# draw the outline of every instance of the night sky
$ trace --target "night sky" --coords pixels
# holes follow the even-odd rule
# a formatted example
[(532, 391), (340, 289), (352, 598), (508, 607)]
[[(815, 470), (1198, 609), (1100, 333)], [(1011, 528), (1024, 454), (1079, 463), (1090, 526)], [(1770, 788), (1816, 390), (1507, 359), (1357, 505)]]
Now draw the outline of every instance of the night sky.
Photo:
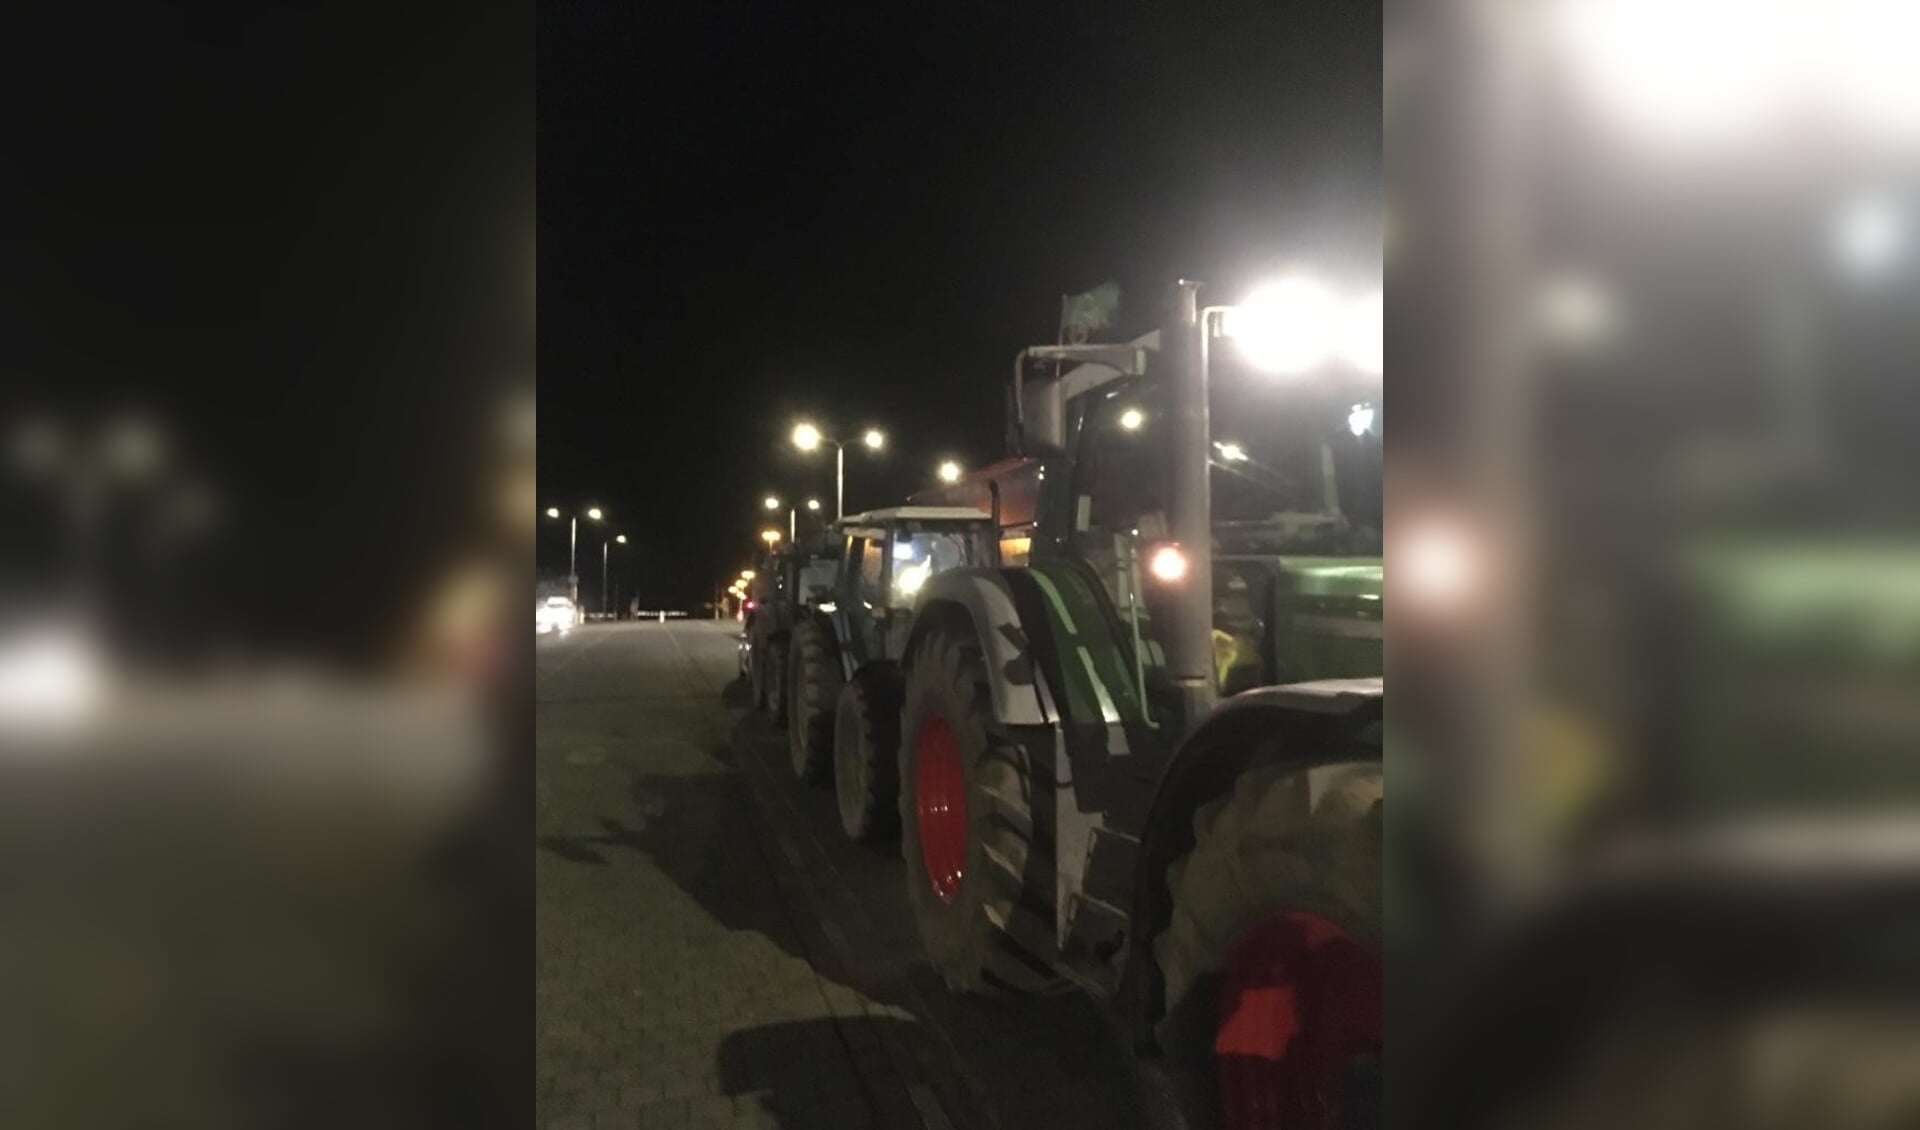
[[(1378, 5), (1328, 2), (809, 5), (736, 2), (666, 6), (579, 0), (542, 5), (539, 32), (539, 361), (541, 506), (602, 505), (630, 541), (626, 576), (646, 607), (691, 608), (750, 560), (768, 491), (832, 500), (832, 452), (802, 457), (784, 439), (801, 414), (849, 437), (874, 423), (890, 434), (886, 455), (848, 449), (848, 511), (894, 502), (929, 480), (941, 455), (976, 464), (1001, 453), (1003, 387), (1014, 351), (1057, 336), (1060, 296), (1114, 280), (1123, 290), (1120, 333), (1157, 326), (1166, 286), (1181, 274), (1208, 282), (1222, 301), (1282, 265), (1310, 268), (1340, 286), (1378, 285), (1381, 224), (1380, 23)], [(542, 521), (541, 570), (565, 573), (566, 524)], [(598, 590), (598, 535), (582, 530), (580, 570), (588, 599)]]

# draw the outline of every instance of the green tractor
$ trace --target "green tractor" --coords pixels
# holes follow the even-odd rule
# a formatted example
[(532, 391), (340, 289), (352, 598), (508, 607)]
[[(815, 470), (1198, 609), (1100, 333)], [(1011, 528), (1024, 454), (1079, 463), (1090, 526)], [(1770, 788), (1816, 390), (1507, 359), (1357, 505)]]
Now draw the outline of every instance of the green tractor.
[(899, 808), (909, 898), (929, 959), (954, 989), (1040, 993), (1078, 987), (1106, 1000), (1191, 1126), (1360, 1125), (1377, 1111), (1382, 1033), (1382, 609), (1379, 376), (1362, 364), (1316, 364), (1276, 383), (1210, 347), (1262, 311), (1201, 307), (1196, 284), (1180, 283), (1169, 327), (1122, 345), (1035, 346), (1015, 359), (1010, 427), (1013, 457), (912, 501), (988, 510), (999, 531), (997, 564), (943, 571), (922, 586), (901, 669)]

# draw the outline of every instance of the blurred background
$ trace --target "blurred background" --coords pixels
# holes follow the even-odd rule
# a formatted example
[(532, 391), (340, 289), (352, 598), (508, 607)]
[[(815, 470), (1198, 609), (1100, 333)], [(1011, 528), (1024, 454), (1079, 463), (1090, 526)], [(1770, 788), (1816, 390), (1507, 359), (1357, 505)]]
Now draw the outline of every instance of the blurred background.
[(533, 498), (532, 13), (480, 4), (457, 22), (372, 10), (35, 14), (15, 30), (0, 248), (0, 890), (0, 1126), (525, 1125), (532, 1113), (527, 1047), (531, 950), (523, 755), (530, 726), (525, 667)]
[(1920, 313), (1920, 81), (1908, 55), (1920, 35), (1920, 8), (1897, 2), (1542, 0), (1536, 3), (1389, 3), (1387, 13), (1389, 331), (1399, 432), (1387, 455), (1396, 730), (1388, 748), (1396, 784), (1392, 918), (1402, 941), (1392, 980), (1395, 1118), (1438, 1125), (1910, 1126), (1920, 1114), (1914, 1003), (1920, 875), (1920, 519), (1916, 313)]

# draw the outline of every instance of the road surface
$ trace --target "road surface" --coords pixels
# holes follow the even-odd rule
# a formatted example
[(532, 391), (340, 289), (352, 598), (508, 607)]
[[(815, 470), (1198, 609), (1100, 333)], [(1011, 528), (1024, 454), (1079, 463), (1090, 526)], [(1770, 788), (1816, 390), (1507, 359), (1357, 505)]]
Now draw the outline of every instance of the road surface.
[(1091, 1002), (1078, 996), (1045, 1000), (955, 997), (927, 967), (907, 914), (898, 848), (851, 845), (840, 834), (830, 791), (799, 784), (788, 769), (783, 738), (747, 708), (736, 665), (731, 621), (593, 624), (537, 644), (537, 972), (539, 1121), (547, 1127), (750, 1127), (915, 1130), (1129, 1130), (1140, 1125), (1130, 1062)]

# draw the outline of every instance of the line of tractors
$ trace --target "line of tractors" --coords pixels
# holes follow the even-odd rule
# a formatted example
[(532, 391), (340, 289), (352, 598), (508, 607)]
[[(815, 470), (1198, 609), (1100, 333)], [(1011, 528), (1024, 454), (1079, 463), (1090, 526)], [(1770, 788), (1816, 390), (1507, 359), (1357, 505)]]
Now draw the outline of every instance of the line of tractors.
[(795, 774), (835, 790), (843, 831), (855, 841), (900, 844), (912, 910), (929, 960), (955, 990), (1034, 994), (1079, 989), (1102, 999), (1149, 1067), (1158, 1098), (1193, 1126), (1360, 1126), (1378, 1119), (1382, 1046), (1382, 656), (1379, 372), (1337, 363), (1276, 383), (1211, 344), (1228, 331), (1193, 283), (1181, 282), (1162, 329), (1124, 343), (1030, 347), (1015, 358), (1006, 458), (892, 507), (842, 517), (820, 540), (772, 552), (755, 573), (742, 644), (754, 705), (784, 730)]

